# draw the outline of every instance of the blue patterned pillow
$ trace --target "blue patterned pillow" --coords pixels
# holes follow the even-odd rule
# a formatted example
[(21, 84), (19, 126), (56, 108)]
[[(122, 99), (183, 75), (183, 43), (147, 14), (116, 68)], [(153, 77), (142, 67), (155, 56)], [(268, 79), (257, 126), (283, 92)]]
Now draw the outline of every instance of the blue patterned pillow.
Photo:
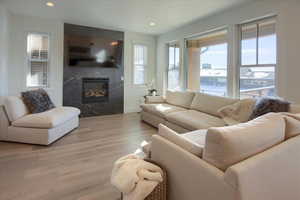
[(44, 89), (38, 89), (36, 90), (29, 91), (23, 92), (21, 93), (23, 100), (29, 111), (29, 112), (33, 114), (38, 113), (44, 112), (51, 109), (55, 107), (53, 103), (47, 93)]

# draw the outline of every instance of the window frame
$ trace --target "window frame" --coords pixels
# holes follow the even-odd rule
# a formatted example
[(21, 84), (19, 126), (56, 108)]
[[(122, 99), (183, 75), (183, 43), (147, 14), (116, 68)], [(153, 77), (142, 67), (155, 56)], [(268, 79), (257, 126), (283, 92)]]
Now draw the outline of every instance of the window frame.
[[(181, 74), (181, 63), (182, 59), (181, 52), (182, 54), (181, 48), (180, 41), (173, 41), (166, 44), (167, 48), (168, 62), (166, 70), (166, 85), (167, 90), (175, 90), (169, 88), (169, 72), (172, 71), (178, 70), (179, 77), (178, 84), (178, 88), (182, 87), (181, 86), (180, 80)], [(170, 48), (173, 44), (174, 46), (174, 68), (170, 69)], [(178, 58), (179, 56), (179, 63), (177, 68), (175, 64), (176, 58), (176, 52), (175, 47), (176, 49), (178, 44), (179, 53)]]
[[(133, 42), (132, 45), (132, 67), (133, 65), (132, 72), (132, 84), (136, 86), (146, 86), (148, 79), (148, 75), (149, 57), (149, 45), (141, 42)], [(140, 66), (144, 66), (144, 83), (139, 83), (141, 84), (135, 83), (135, 73), (137, 64), (136, 66), (135, 61), (135, 46), (144, 46), (146, 49), (146, 55), (145, 53), (146, 58), (144, 59), (145, 63), (144, 65), (137, 65)]]
[[(29, 31), (31, 32), (26, 32), (25, 41), (26, 39), (26, 47), (25, 51), (26, 55), (26, 63), (27, 67), (26, 76), (25, 82), (26, 88), (33, 89), (43, 88), (44, 89), (49, 89), (50, 87), (50, 81), (51, 75), (50, 77), (51, 55), (51, 33), (41, 32)], [(27, 51), (28, 49), (28, 36), (30, 35), (34, 35), (47, 36), (48, 38), (48, 54), (47, 61), (44, 62), (47, 62), (47, 72), (46, 70), (47, 76), (46, 85), (42, 85), (34, 86), (28, 84), (28, 79), (30, 75), (31, 77), (31, 65), (30, 63), (35, 60), (33, 59), (32, 59)]]
[[(270, 16), (250, 21), (236, 25), (238, 26), (238, 39), (237, 37), (238, 43), (238, 63), (236, 73), (237, 81), (237, 85), (236, 89), (237, 89), (236, 93), (238, 98), (241, 98), (240, 81), (241, 81), (240, 76), (240, 70), (243, 68), (256, 68), (269, 67), (273, 67), (275, 72), (274, 83), (275, 81), (275, 86), (274, 91), (275, 89), (275, 95), (277, 94), (278, 84), (277, 85), (278, 75), (278, 41), (277, 28), (276, 30), (277, 24), (277, 17), (276, 15), (274, 16)], [(276, 63), (274, 64), (259, 64), (259, 24), (263, 23), (264, 22), (270, 21), (273, 20), (275, 21), (276, 47)], [(243, 65), (242, 62), (242, 42), (243, 38), (242, 36), (243, 32), (242, 31), (242, 27), (249, 25), (256, 25), (256, 65)]]
[[(230, 46), (231, 44), (229, 39), (230, 35), (230, 30), (229, 26), (221, 26), (214, 29), (213, 29), (200, 33), (187, 37), (184, 39), (185, 49), (185, 57), (184, 57), (186, 61), (185, 63), (188, 67), (188, 50), (187, 43), (190, 39), (191, 40), (198, 38), (201, 38), (206, 36), (212, 34), (224, 31), (225, 33), (226, 31), (225, 42), (227, 45), (227, 49), (226, 47), (227, 53), (227, 68), (226, 87), (226, 96), (224, 97), (228, 97), (232, 92), (232, 88), (234, 87), (228, 84), (230, 83), (229, 81), (231, 77), (229, 73), (231, 71), (230, 60), (230, 55), (231, 57), (230, 50)], [(199, 86), (199, 91), (196, 92), (201, 92), (201, 86)], [(188, 74), (186, 80), (187, 82), (188, 80)], [(199, 79), (201, 78), (199, 73)], [(216, 43), (219, 44), (223, 44), (221, 43)], [(207, 93), (205, 94), (209, 94), (211, 93)], [(201, 68), (201, 66), (199, 66), (200, 68)]]

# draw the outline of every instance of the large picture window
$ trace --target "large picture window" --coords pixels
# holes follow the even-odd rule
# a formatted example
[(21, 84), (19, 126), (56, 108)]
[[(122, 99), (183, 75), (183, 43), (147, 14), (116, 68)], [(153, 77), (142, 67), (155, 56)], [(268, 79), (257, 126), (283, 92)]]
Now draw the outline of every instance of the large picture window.
[(167, 71), (168, 89), (175, 90), (180, 88), (180, 50), (179, 43), (177, 42), (175, 43), (170, 43), (168, 46), (169, 58), (169, 62)]
[(146, 81), (147, 59), (147, 53), (148, 51), (147, 46), (139, 44), (135, 44), (134, 47), (134, 81), (133, 79), (134, 84), (139, 85), (147, 84), (146, 83), (147, 79)]
[(189, 63), (189, 78), (194, 81), (190, 84), (200, 84), (197, 86), (189, 86), (192, 88), (197, 88), (201, 92), (221, 96), (227, 96), (227, 59), (228, 46), (227, 41), (227, 30), (222, 30), (194, 38), (188, 39), (187, 43)]
[(241, 48), (240, 79), (240, 97), (243, 98), (251, 97), (268, 96), (276, 96), (275, 83), (275, 75), (277, 60), (276, 52), (277, 52), (276, 26), (276, 22), (274, 18), (269, 19), (257, 21), (253, 23), (242, 24), (240, 27), (241, 40), (240, 43)]
[(29, 68), (29, 72), (27, 76), (27, 87), (47, 87), (49, 86), (48, 81), (49, 83), (49, 35), (45, 34), (30, 33), (27, 37), (27, 60)]

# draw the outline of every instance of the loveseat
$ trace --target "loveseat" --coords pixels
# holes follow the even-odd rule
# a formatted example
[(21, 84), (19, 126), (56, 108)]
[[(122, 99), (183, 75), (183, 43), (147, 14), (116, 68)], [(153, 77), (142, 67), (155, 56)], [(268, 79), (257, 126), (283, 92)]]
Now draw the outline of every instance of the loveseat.
[[(145, 103), (141, 105), (142, 110), (141, 115), (141, 119), (145, 122), (157, 128), (159, 124), (163, 124), (179, 133), (186, 133), (192, 131), (203, 129), (207, 129), (211, 127), (222, 127), (228, 125), (219, 111), (223, 108), (243, 101), (244, 104), (250, 104), (245, 106), (248, 109), (244, 109), (243, 117), (248, 116), (250, 116), (252, 111), (251, 106), (254, 106), (256, 100), (252, 99), (242, 100), (225, 97), (215, 96), (202, 93), (186, 91), (167, 91), (165, 97), (159, 96), (147, 96)], [(300, 112), (300, 106), (295, 104), (290, 104), (290, 112), (296, 113)], [(239, 122), (246, 122), (247, 117), (244, 119)]]
[(21, 98), (14, 96), (6, 97), (4, 101), (4, 106), (0, 106), (0, 141), (7, 141), (33, 144), (48, 145), (52, 143), (63, 136), (79, 126), (79, 118), (80, 110), (76, 108), (70, 107), (57, 107), (47, 111), (41, 113), (33, 114), (29, 114), (26, 106)]

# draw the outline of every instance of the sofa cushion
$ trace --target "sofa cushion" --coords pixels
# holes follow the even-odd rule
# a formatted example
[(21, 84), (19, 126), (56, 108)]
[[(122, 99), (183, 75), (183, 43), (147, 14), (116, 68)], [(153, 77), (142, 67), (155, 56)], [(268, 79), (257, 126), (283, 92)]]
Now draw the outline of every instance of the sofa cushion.
[(202, 93), (196, 93), (191, 105), (191, 109), (195, 110), (216, 116), (220, 117), (219, 110), (220, 109), (225, 106), (228, 105), (232, 104), (240, 100), (236, 99), (233, 99), (225, 97), (215, 96), (210, 95)]
[(195, 92), (181, 91), (167, 91), (166, 94), (166, 102), (173, 105), (180, 106), (186, 108), (190, 108), (192, 102), (195, 94), (193, 93)]
[(164, 103), (165, 101), (165, 99), (161, 96), (145, 96), (145, 103), (149, 104), (160, 103)]
[(158, 134), (171, 142), (179, 146), (189, 152), (197, 156), (202, 157), (203, 147), (203, 145), (199, 145), (202, 143), (199, 144), (191, 138), (188, 139), (182, 135), (177, 133), (171, 129), (161, 124), (159, 126), (159, 130)]
[(203, 130), (198, 130), (189, 132), (184, 134), (181, 134), (181, 136), (190, 141), (195, 143), (203, 148), (204, 148), (206, 140), (207, 129), (201, 129)]
[(11, 96), (4, 98), (4, 103), (5, 109), (7, 113), (9, 120), (12, 122), (28, 114), (28, 111), (26, 106), (21, 98), (22, 97)]
[(80, 114), (80, 110), (76, 108), (70, 107), (58, 107), (48, 111), (36, 114), (30, 114), (18, 119), (18, 120), (12, 122), (12, 125), (16, 127), (35, 128), (45, 128), (47, 129), (56, 127), (61, 124), (79, 115)]
[(168, 104), (142, 104), (141, 107), (144, 111), (148, 112), (161, 117), (164, 118), (166, 118), (166, 115), (170, 113), (181, 111), (183, 111), (187, 110), (181, 107), (176, 106)]
[(179, 125), (189, 130), (193, 130), (206, 129), (212, 127), (217, 127), (224, 126), (226, 125), (224, 121), (220, 118), (204, 113), (193, 110), (189, 110), (180, 112), (172, 113), (171, 113), (167, 115), (166, 120)]
[(210, 128), (207, 133), (205, 146), (203, 154), (203, 159), (218, 168), (224, 171), (229, 167), (248, 158), (268, 149), (284, 141), (285, 135), (285, 122), (281, 114), (271, 113), (251, 121), (232, 126), (223, 127), (217, 128)]

